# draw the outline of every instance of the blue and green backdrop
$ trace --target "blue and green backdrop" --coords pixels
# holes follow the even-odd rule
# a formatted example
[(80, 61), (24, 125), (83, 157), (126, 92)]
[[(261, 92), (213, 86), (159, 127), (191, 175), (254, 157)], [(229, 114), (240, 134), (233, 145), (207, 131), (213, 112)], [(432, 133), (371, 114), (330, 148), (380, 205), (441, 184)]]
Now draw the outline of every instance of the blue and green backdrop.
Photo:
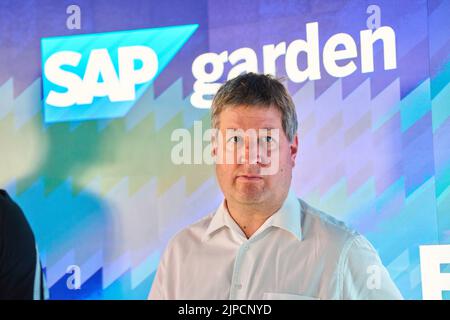
[[(261, 47), (266, 44), (305, 38), (305, 23), (319, 22), (321, 38), (325, 40), (332, 34), (344, 31), (357, 39), (360, 30), (366, 29), (367, 7), (374, 4), (381, 8), (381, 25), (391, 26), (396, 33), (397, 69), (383, 71), (381, 50), (375, 51), (375, 72), (362, 74), (359, 70), (345, 78), (335, 78), (324, 73), (320, 80), (287, 84), (296, 104), (300, 126), (300, 153), (293, 180), (293, 189), (306, 201), (353, 226), (373, 243), (405, 298), (421, 300), (420, 244), (450, 244), (450, 26), (448, 18), (450, 2), (445, 0), (373, 1), (209, 1), (203, 0), (163, 1), (74, 1), (25, 0), (0, 2), (0, 183), (22, 207), (35, 233), (52, 299), (143, 299), (147, 297), (161, 253), (169, 238), (182, 228), (214, 210), (222, 198), (210, 165), (175, 165), (169, 160), (172, 147), (171, 134), (177, 128), (193, 129), (194, 121), (201, 121), (204, 128), (209, 127), (209, 110), (195, 108), (190, 101), (195, 80), (191, 69), (194, 59), (202, 53), (229, 51), (244, 47), (252, 48), (262, 58)], [(42, 53), (41, 42), (57, 36), (67, 46), (72, 36), (160, 28), (164, 30), (174, 26), (194, 26), (178, 37), (164, 36), (157, 41), (166, 60), (154, 81), (140, 88), (138, 98), (122, 117), (45, 122)], [(75, 3), (81, 10), (81, 29), (68, 29), (66, 8)], [(77, 291), (69, 287), (74, 264), (81, 272), (81, 286)], [(286, 75), (280, 66), (278, 76)], [(85, 46), (96, 46), (95, 40)]]

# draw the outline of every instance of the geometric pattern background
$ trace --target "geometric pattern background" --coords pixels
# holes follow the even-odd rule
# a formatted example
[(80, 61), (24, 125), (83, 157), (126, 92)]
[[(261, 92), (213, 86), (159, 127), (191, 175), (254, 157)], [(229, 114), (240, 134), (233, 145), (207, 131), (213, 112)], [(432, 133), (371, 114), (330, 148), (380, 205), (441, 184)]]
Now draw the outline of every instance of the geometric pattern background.
[[(319, 21), (321, 47), (330, 35), (343, 31), (358, 39), (359, 31), (366, 28), (366, 8), (373, 3), (381, 8), (381, 23), (394, 29), (397, 41), (397, 70), (384, 71), (381, 49), (375, 50), (375, 72), (363, 74), (357, 72), (345, 78), (337, 79), (322, 73), (322, 79), (298, 84), (286, 82), (296, 104), (299, 121), (300, 152), (294, 172), (293, 188), (299, 196), (314, 206), (344, 221), (363, 234), (372, 242), (405, 298), (422, 299), (419, 244), (450, 244), (450, 26), (448, 19), (450, 2), (445, 0), (383, 1), (239, 1), (225, 4), (215, 1), (107, 1), (78, 1), (82, 15), (82, 30), (67, 30), (65, 26), (67, 4), (43, 1), (3, 1), (0, 5), (0, 187), (5, 188), (24, 210), (36, 236), (52, 299), (146, 299), (160, 256), (169, 238), (179, 230), (214, 210), (222, 198), (211, 165), (175, 165), (170, 162), (171, 134), (176, 128), (186, 128), (193, 132), (193, 121), (201, 121), (204, 129), (210, 127), (209, 110), (193, 108), (190, 101), (194, 79), (191, 72), (192, 62), (199, 54), (252, 47), (262, 59), (260, 50), (264, 44), (305, 38), (305, 23)], [(43, 37), (168, 26), (196, 23), (198, 29), (125, 117), (117, 119), (45, 124), (43, 120), (42, 88), (39, 41)], [(74, 264), (81, 267), (82, 285), (80, 290), (67, 289), (67, 266)], [(285, 76), (285, 71), (280, 63), (278, 76)]]

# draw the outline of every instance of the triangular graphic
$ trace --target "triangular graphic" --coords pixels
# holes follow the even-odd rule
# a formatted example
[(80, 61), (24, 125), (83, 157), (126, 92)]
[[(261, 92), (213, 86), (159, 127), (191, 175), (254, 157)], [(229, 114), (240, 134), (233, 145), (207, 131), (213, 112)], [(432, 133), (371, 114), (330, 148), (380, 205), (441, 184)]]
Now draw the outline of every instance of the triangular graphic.
[[(74, 121), (97, 119), (108, 119), (122, 117), (129, 111), (192, 35), (198, 27), (198, 24), (126, 31), (47, 38), (41, 39), (42, 55), (44, 106), (45, 122), (49, 123), (53, 122)], [(81, 58), (77, 66), (63, 65), (59, 68), (64, 72), (69, 72), (83, 79), (90, 53), (93, 49), (107, 49), (116, 73), (120, 77), (118, 65), (118, 48), (130, 46), (146, 46), (151, 48), (158, 57), (158, 68), (154, 77), (148, 82), (136, 85), (136, 98), (132, 101), (111, 102), (108, 96), (95, 98), (91, 104), (85, 105), (74, 105), (67, 107), (56, 107), (46, 103), (46, 98), (51, 91), (62, 93), (68, 91), (67, 87), (57, 85), (49, 80), (45, 72), (45, 64), (48, 58), (57, 52), (66, 51), (73, 51), (81, 54)], [(139, 64), (140, 60), (135, 60), (135, 69), (140, 69)]]

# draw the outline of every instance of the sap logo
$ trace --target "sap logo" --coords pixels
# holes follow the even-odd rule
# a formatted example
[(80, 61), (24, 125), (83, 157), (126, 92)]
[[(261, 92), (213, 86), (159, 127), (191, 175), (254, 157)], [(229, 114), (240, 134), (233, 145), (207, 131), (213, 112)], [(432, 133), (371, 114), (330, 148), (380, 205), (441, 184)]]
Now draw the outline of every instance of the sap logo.
[(183, 25), (170, 27), (113, 32), (60, 37), (44, 38), (41, 42), (43, 74), (43, 90), (44, 114), (45, 122), (78, 121), (83, 120), (115, 118), (125, 116), (196, 30), (199, 25)]
[[(95, 49), (90, 52), (85, 72), (82, 79), (77, 74), (64, 70), (64, 66), (78, 67), (83, 53), (72, 51), (63, 51), (56, 53), (49, 57), (45, 64), (44, 71), (46, 79), (59, 86), (67, 88), (67, 92), (59, 92), (55, 90), (51, 90), (48, 95), (45, 102), (49, 105), (56, 107), (69, 107), (75, 104), (81, 105), (86, 104), (92, 104), (94, 97), (103, 97), (107, 96), (111, 102), (126, 101), (131, 101), (135, 99), (135, 88), (136, 84), (145, 83), (153, 79), (158, 69), (158, 59), (156, 54), (151, 48), (144, 46), (131, 46), (118, 48), (118, 72), (117, 74), (113, 63), (107, 49)], [(140, 69), (135, 69), (135, 64), (138, 60), (142, 65)], [(103, 81), (98, 81), (100, 77)]]

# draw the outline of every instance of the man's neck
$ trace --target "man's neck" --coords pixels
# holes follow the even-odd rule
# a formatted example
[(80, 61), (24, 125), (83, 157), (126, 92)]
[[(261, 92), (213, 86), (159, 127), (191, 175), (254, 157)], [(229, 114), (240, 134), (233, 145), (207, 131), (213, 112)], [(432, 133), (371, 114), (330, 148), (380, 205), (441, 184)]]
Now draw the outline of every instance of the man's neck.
[(270, 217), (282, 207), (282, 203), (276, 204), (260, 205), (262, 204), (254, 205), (244, 205), (230, 201), (225, 200), (225, 203), (229, 213), (232, 218), (238, 225), (245, 234), (248, 240), (264, 223)]

